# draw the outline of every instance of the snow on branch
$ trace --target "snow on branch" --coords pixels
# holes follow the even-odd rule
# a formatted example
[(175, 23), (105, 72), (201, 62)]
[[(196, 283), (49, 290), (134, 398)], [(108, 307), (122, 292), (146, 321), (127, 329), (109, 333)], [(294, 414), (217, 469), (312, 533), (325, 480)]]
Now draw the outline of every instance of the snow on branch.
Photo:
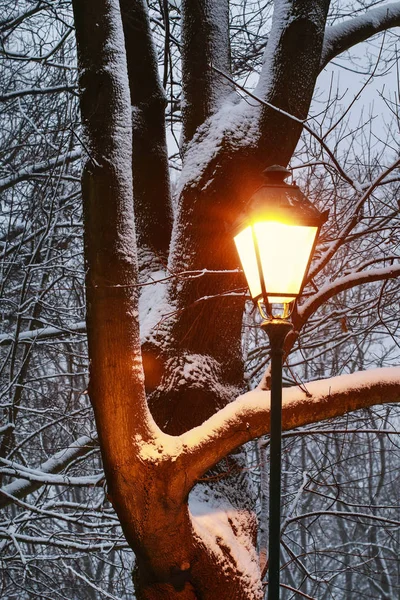
[[(278, 114), (286, 116), (295, 123), (297, 123), (315, 139), (316, 139), (328, 156), (331, 161), (326, 163), (328, 165), (332, 165), (343, 180), (350, 184), (356, 191), (361, 192), (363, 188), (362, 184), (358, 181), (353, 179), (344, 169), (340, 164), (334, 152), (330, 149), (323, 136), (319, 135), (307, 122), (307, 119), (301, 119), (266, 100), (257, 95), (238, 83), (231, 77), (213, 65), (214, 70), (226, 79), (232, 83), (232, 85), (257, 102), (262, 106), (270, 108)], [(232, 113), (232, 108), (227, 107), (230, 115)], [(239, 109), (235, 108), (236, 112)]]
[(321, 70), (334, 58), (341, 53), (353, 46), (384, 30), (400, 25), (400, 2), (388, 4), (369, 10), (361, 16), (350, 19), (326, 29), (320, 65)]
[(85, 321), (80, 321), (66, 327), (49, 326), (21, 332), (16, 338), (13, 334), (0, 334), (0, 345), (9, 345), (15, 342), (35, 342), (36, 340), (40, 340), (64, 336), (69, 336), (78, 333), (86, 333), (86, 325)]
[(374, 269), (358, 272), (354, 272), (346, 276), (327, 284), (320, 288), (318, 292), (298, 308), (298, 314), (302, 321), (306, 321), (322, 304), (332, 297), (343, 291), (360, 285), (377, 281), (382, 281), (390, 279), (394, 279), (400, 276), (400, 264), (395, 264), (388, 267)]
[[(400, 402), (400, 367), (375, 369), (307, 383), (308, 397), (299, 387), (283, 388), (282, 428), (287, 430), (343, 415), (349, 412), (375, 405)], [(240, 445), (269, 432), (270, 418), (270, 392), (256, 389), (243, 395), (214, 415), (200, 426), (180, 436), (181, 440), (190, 460), (190, 475), (195, 480), (202, 476), (204, 472)]]
[(81, 158), (81, 150), (79, 148), (58, 156), (58, 157), (27, 166), (12, 174), (0, 179), (0, 192), (2, 192), (16, 184), (34, 177), (37, 175), (48, 172), (57, 167), (65, 165), (75, 161)]
[[(170, 455), (185, 472), (185, 482), (188, 490), (212, 466), (240, 445), (269, 432), (270, 392), (257, 389), (243, 395), (214, 415), (201, 425), (177, 437), (161, 434), (158, 441), (162, 442), (164, 460)], [(283, 429), (287, 430), (339, 416), (355, 410), (375, 405), (400, 401), (400, 367), (378, 369), (307, 383), (308, 396), (298, 387), (287, 388), (283, 389)], [(62, 450), (36, 469), (28, 469), (22, 465), (8, 464), (2, 470), (8, 474), (17, 474), (20, 478), (4, 487), (4, 494), (0, 494), (0, 509), (36, 490), (44, 484), (71, 485), (96, 485), (104, 475), (100, 474), (90, 477), (70, 477), (63, 475), (57, 476), (71, 461), (90, 452), (97, 441), (95, 437), (82, 436), (70, 448)], [(156, 457), (155, 463), (162, 458), (160, 452), (161, 446), (157, 446), (148, 458), (152, 463)]]
[(3, 32), (16, 27), (20, 25), (23, 21), (23, 20), (27, 19), (35, 14), (41, 10), (48, 7), (39, 1), (34, 7), (29, 10), (24, 11), (12, 17), (7, 17), (0, 21), (0, 30)]
[(343, 244), (344, 244), (352, 231), (359, 221), (359, 215), (364, 205), (376, 188), (386, 183), (388, 174), (397, 169), (400, 164), (400, 159), (397, 159), (387, 168), (382, 171), (369, 185), (367, 189), (363, 190), (359, 189), (362, 194), (359, 198), (353, 210), (351, 218), (347, 220), (345, 225), (337, 237), (337, 239), (330, 244), (327, 251), (322, 256), (316, 264), (312, 268), (308, 276), (310, 280), (327, 265), (329, 261)]
[(18, 532), (11, 534), (10, 531), (0, 527), (0, 539), (13, 539), (23, 543), (48, 546), (61, 548), (63, 550), (74, 550), (96, 552), (94, 551), (109, 552), (115, 550), (129, 547), (122, 536), (115, 537), (114, 541), (96, 543), (91, 540), (80, 542), (72, 542), (64, 538), (60, 540), (60, 535), (56, 536), (24, 535)]
[(288, 525), (297, 521), (310, 518), (314, 519), (323, 516), (332, 516), (336, 518), (342, 518), (360, 521), (363, 519), (367, 521), (376, 521), (387, 524), (396, 525), (400, 525), (400, 521), (367, 513), (362, 513), (354, 511), (334, 510), (322, 510), (320, 511), (314, 511), (295, 516), (287, 519), (285, 525)]
[[(69, 447), (61, 450), (56, 453), (36, 469), (28, 469), (24, 468), (24, 474), (18, 472), (19, 478), (4, 487), (0, 491), (0, 509), (12, 503), (12, 497), (20, 499), (37, 490), (45, 483), (61, 483), (63, 482), (54, 480), (54, 475), (61, 472), (64, 469), (74, 460), (87, 454), (98, 444), (97, 437), (94, 433), (93, 436), (83, 436), (74, 441)], [(70, 478), (62, 476), (64, 483), (70, 483), (71, 479), (78, 479), (80, 480), (88, 478)], [(17, 472), (15, 468), (8, 466), (8, 474), (15, 475)], [(94, 485), (95, 481), (90, 481), (90, 485)]]
[(19, 98), (30, 95), (44, 95), (56, 93), (66, 92), (70, 92), (76, 94), (77, 86), (71, 85), (58, 85), (60, 86), (55, 86), (43, 88), (27, 88), (16, 90), (0, 95), (0, 102), (5, 102), (12, 99)]
[(76, 476), (44, 474), (38, 470), (27, 468), (20, 464), (4, 459), (0, 459), (0, 463), (7, 465), (4, 467), (0, 467), (0, 473), (11, 476), (16, 475), (24, 479), (42, 484), (84, 487), (98, 485), (104, 477), (103, 473), (91, 476)]

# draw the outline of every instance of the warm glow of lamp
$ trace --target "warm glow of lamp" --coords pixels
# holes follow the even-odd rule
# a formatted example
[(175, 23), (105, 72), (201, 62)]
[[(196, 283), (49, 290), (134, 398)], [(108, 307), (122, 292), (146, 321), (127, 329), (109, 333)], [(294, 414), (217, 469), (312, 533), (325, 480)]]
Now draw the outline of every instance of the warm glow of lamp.
[(305, 197), (296, 185), (288, 185), (282, 180), (290, 173), (282, 167), (275, 166), (265, 170), (267, 181), (252, 197), (248, 213), (242, 221), (234, 238), (253, 301), (259, 305), (264, 304), (269, 311), (269, 304), (285, 304), (284, 314), (288, 313), (287, 306), (296, 299), (301, 292), (321, 225), (327, 219), (327, 213), (321, 214)]
[(300, 293), (305, 273), (317, 233), (318, 228), (298, 225), (290, 225), (276, 221), (261, 221), (249, 226), (234, 238), (247, 280), (252, 298), (256, 299), (262, 296), (262, 290), (255, 247), (257, 243), (269, 303), (288, 303), (293, 301)]

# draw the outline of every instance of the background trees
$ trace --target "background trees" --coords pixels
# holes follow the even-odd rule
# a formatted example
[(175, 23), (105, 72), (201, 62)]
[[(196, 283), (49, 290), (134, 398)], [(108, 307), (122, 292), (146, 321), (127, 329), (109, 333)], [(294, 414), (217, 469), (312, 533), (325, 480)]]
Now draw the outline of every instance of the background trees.
[[(355, 43), (398, 24), (399, 6), (304, 2), (293, 4), (245, 3), (195, 2), (150, 4), (120, 1), (125, 44), (111, 26), (118, 4), (103, 2), (75, 8), (83, 63), (87, 60), (82, 105), (86, 139), (79, 123), (72, 11), (69, 2), (58, 2), (6, 3), (1, 25), (2, 47), (2, 254), (3, 382), (2, 463), (4, 520), (1, 528), (4, 597), (132, 597), (131, 555), (108, 499), (115, 503), (112, 490), (106, 488), (88, 396), (83, 283), (80, 160), (86, 162), (86, 207), (101, 200), (101, 208), (87, 214), (87, 240), (93, 240), (86, 257), (102, 257), (88, 278), (92, 355), (103, 367), (95, 367), (92, 394), (106, 456), (112, 461), (114, 439), (126, 440), (105, 422), (111, 394), (119, 395), (123, 411), (127, 406), (125, 362), (139, 348), (131, 335), (135, 320), (135, 290), (141, 289), (142, 337), (147, 396), (156, 421), (167, 433), (178, 435), (201, 423), (243, 390), (241, 334), (242, 328), (250, 387), (268, 366), (267, 340), (259, 339), (249, 317), (242, 322), (244, 287), (227, 230), (258, 183), (262, 168), (273, 162), (290, 163), (310, 199), (331, 211), (304, 301), (294, 316), (301, 337), (292, 340), (286, 378), (290, 385), (371, 367), (396, 364), (398, 357), (398, 252), (397, 89), (377, 84), (376, 94), (388, 106), (384, 116), (358, 109), (357, 91), (366, 92), (389, 71), (393, 82), (397, 73), (396, 28), (370, 40), (360, 90), (344, 95), (333, 77), (331, 88), (313, 89), (318, 72), (330, 59), (359, 72)], [(297, 589), (311, 597), (395, 596), (398, 585), (397, 544), (398, 519), (397, 478), (396, 409), (386, 408), (339, 422), (311, 426), (287, 438), (286, 522), (283, 539), (285, 593), (289, 599)], [(232, 531), (252, 559), (253, 510), (259, 513), (261, 528), (258, 549), (262, 557), (268, 444), (265, 440), (225, 460), (197, 486), (191, 509), (204, 540), (212, 534), (219, 539), (213, 548), (237, 587), (235, 597), (251, 597), (255, 562), (232, 559)], [(115, 243), (115, 230), (131, 227), (119, 205), (131, 212), (128, 188), (132, 170), (140, 275), (139, 288), (132, 269), (134, 245), (130, 242), (124, 262)], [(125, 45), (133, 119), (132, 169), (129, 168), (128, 91), (123, 74)], [(103, 58), (117, 69), (119, 97), (101, 65)], [(394, 384), (376, 395), (380, 402), (396, 398)], [(133, 395), (144, 401), (140, 378), (131, 378)], [(164, 123), (167, 127), (172, 187), (169, 182)], [(129, 415), (129, 434), (136, 428), (137, 412)], [(255, 471), (253, 492), (246, 473)], [(357, 405), (370, 405), (371, 391)], [(119, 378), (111, 375), (119, 356)], [(91, 61), (99, 43), (104, 52)], [(204, 558), (204, 572), (214, 573)], [(233, 81), (255, 93), (251, 97)], [(126, 133), (113, 138), (119, 126)], [(339, 25), (350, 18), (350, 28)]]

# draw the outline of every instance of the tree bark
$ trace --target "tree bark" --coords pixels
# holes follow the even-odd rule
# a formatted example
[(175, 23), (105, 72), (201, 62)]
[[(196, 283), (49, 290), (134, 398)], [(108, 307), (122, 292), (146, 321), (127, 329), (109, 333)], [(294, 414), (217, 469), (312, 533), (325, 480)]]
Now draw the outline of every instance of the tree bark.
[(230, 74), (229, 6), (228, 0), (185, 0), (182, 4), (182, 44), (183, 124), (182, 143), (183, 149), (193, 137), (199, 127), (213, 114), (220, 108), (224, 100), (232, 90), (231, 84), (217, 76), (212, 66), (216, 66)]
[(166, 264), (172, 228), (172, 212), (167, 145), (166, 144), (165, 119), (166, 95), (159, 78), (157, 58), (151, 34), (148, 10), (143, 0), (120, 0), (132, 110), (133, 141), (132, 154), (132, 165), (135, 217), (140, 268), (145, 274)]

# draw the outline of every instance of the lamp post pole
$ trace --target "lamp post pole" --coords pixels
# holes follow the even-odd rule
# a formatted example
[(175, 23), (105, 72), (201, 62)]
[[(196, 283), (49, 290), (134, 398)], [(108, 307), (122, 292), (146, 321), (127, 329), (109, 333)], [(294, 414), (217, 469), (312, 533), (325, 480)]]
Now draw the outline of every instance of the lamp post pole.
[(280, 584), (280, 532), (281, 494), (281, 445), (282, 423), (282, 366), (284, 342), (287, 335), (293, 328), (291, 323), (284, 319), (270, 319), (263, 322), (261, 326), (268, 336), (270, 341), (271, 355), (270, 426), (270, 472), (269, 517), (269, 543), (268, 566), (268, 600), (279, 600)]

